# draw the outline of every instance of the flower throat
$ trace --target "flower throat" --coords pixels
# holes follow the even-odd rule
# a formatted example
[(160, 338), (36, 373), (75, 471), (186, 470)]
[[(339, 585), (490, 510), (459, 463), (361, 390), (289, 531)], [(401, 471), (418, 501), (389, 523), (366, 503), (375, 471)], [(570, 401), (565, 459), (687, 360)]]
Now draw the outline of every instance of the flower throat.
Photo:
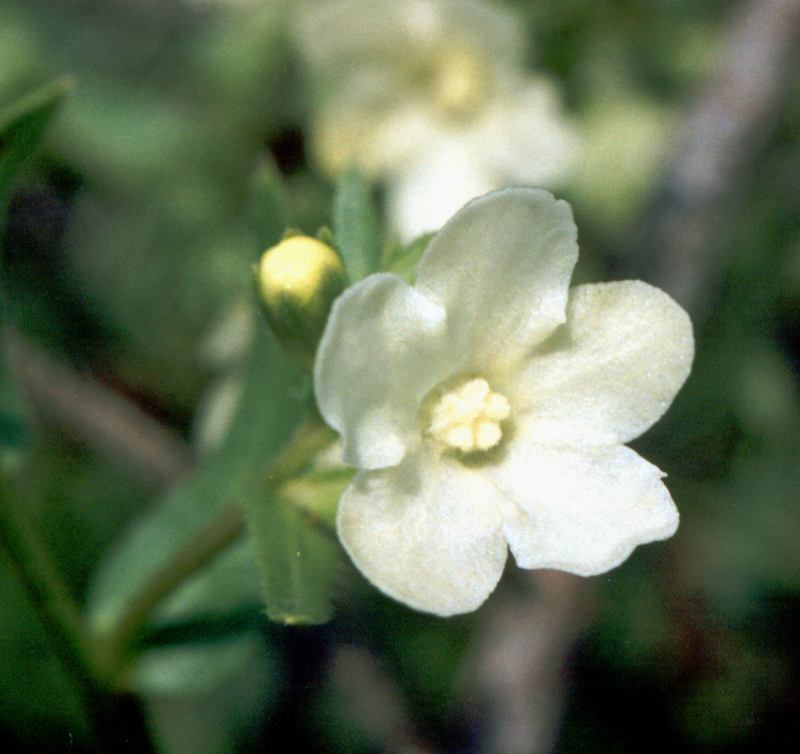
[(511, 409), (507, 400), (502, 394), (492, 391), (490, 385), (484, 378), (477, 377), (459, 383), (444, 392), (434, 391), (430, 405), (426, 433), (447, 449), (453, 449), (466, 453), (487, 451), (498, 445), (503, 435), (502, 422), (510, 416)]

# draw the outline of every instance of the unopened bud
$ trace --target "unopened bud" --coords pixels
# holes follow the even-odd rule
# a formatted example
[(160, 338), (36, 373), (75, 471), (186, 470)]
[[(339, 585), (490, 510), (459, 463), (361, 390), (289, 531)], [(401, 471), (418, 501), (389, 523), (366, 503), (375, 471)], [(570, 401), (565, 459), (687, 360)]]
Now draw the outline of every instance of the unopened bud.
[(315, 239), (304, 236), (294, 236), (285, 239), (264, 253), (257, 267), (257, 288), (270, 326), (289, 354), (303, 369), (309, 369), (313, 363), (316, 348), (322, 335), (333, 302), (346, 286), (346, 277), (341, 260), (331, 247)]

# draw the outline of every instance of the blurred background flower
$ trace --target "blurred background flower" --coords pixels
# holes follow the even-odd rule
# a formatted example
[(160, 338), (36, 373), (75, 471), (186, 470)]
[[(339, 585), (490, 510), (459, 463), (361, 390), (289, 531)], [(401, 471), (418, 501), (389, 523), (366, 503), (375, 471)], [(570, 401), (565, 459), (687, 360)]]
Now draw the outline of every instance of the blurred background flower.
[(295, 38), (306, 65), (313, 97), (310, 133), (316, 159), (327, 173), (335, 177), (353, 162), (369, 177), (386, 182), (387, 212), (393, 226), (405, 240), (439, 228), (469, 199), (508, 185), (557, 186), (563, 184), (577, 160), (580, 141), (577, 126), (564, 114), (556, 81), (541, 72), (535, 75), (524, 70), (525, 36), (521, 19), (504, 6), (480, 0), (381, 0), (332, 0), (298, 5)]

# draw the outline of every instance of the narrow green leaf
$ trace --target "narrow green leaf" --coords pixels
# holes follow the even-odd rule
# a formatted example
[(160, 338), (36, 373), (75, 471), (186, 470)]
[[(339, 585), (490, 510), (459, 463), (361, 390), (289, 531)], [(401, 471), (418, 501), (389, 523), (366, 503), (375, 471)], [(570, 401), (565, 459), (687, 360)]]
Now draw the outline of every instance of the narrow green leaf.
[(11, 180), (25, 160), (29, 158), (38, 145), (50, 118), (57, 107), (74, 88), (72, 78), (62, 77), (28, 94), (0, 111), (0, 206), (1, 208)]
[(406, 245), (397, 245), (389, 249), (380, 267), (384, 270), (396, 273), (410, 283), (414, 282), (418, 263), (434, 233), (427, 233), (416, 238)]
[(370, 199), (368, 186), (355, 167), (351, 167), (343, 176), (336, 190), (333, 207), (333, 229), (337, 247), (351, 282), (355, 282), (378, 270), (380, 259), (380, 246), (377, 221), (374, 208)]
[(229, 677), (238, 669), (257, 662), (265, 663), (263, 669), (270, 683), (265, 683), (265, 694), (269, 694), (272, 687), (280, 688), (277, 661), (270, 655), (264, 653), (264, 637), (252, 630), (246, 633), (239, 633), (226, 642), (181, 644), (153, 648), (141, 658), (136, 669), (136, 688), (153, 694), (177, 696), (190, 696), (195, 698), (199, 695), (212, 693), (219, 685), (221, 680)]
[(251, 221), (256, 234), (260, 254), (280, 241), (288, 223), (288, 214), (286, 194), (279, 173), (273, 163), (265, 160), (255, 171), (251, 181)]
[[(208, 520), (236, 497), (279, 451), (299, 421), (303, 407), (297, 396), (297, 376), (281, 352), (265, 323), (261, 322), (245, 388), (237, 414), (222, 447), (185, 482), (170, 492), (142, 517), (106, 561), (96, 577), (90, 597), (90, 611), (102, 625), (115, 624), (129, 597)], [(259, 598), (257, 576), (249, 585), (244, 577), (258, 574), (248, 547), (236, 546), (166, 601), (163, 613), (172, 620), (210, 609), (231, 608)]]
[[(90, 623), (98, 630), (106, 631), (117, 625), (130, 599), (187, 541), (195, 532), (232, 501), (241, 501), (268, 463), (284, 445), (301, 418), (303, 411), (301, 381), (275, 341), (265, 322), (259, 319), (257, 336), (247, 373), (242, 399), (232, 426), (219, 450), (183, 483), (150, 508), (136, 523), (103, 562), (91, 586), (87, 606)], [(160, 605), (155, 616), (156, 625), (211, 614), (219, 614), (263, 602), (259, 571), (253, 551), (247, 541), (241, 541), (216, 558), (211, 564), (189, 579)], [(131, 682), (139, 689), (151, 688), (149, 679), (159, 676), (150, 658), (133, 668)], [(222, 659), (241, 657), (235, 652), (221, 654), (217, 669), (220, 676), (232, 670)], [(188, 655), (180, 661), (188, 663), (206, 661), (203, 653)]]
[(281, 500), (309, 513), (323, 521), (332, 531), (335, 527), (335, 517), (340, 497), (352, 479), (355, 473), (355, 469), (345, 466), (316, 470), (291, 480), (282, 486), (279, 493)]
[(273, 620), (284, 624), (301, 625), (322, 623), (328, 620), (332, 614), (331, 596), (339, 561), (339, 546), (332, 531), (319, 520), (297, 507), (280, 501), (271, 492), (266, 483), (262, 482), (246, 496), (250, 536), (260, 569), (268, 616)]

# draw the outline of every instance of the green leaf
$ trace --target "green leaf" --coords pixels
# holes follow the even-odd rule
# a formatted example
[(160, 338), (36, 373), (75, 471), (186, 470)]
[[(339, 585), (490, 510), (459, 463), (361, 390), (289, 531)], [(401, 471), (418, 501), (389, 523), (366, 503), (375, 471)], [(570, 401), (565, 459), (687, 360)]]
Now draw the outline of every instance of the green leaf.
[(286, 192), (281, 181), (280, 175), (274, 164), (265, 160), (256, 170), (251, 181), (251, 221), (255, 231), (260, 253), (279, 243), (288, 224), (288, 213)]
[[(233, 501), (240, 502), (263, 472), (266, 465), (284, 445), (299, 422), (303, 412), (301, 380), (284, 355), (264, 322), (259, 319), (256, 339), (247, 372), (242, 399), (232, 425), (221, 447), (184, 482), (149, 509), (106, 558), (91, 585), (87, 607), (90, 624), (102, 632), (110, 631), (120, 620), (130, 599), (187, 541), (195, 532)], [(155, 625), (190, 619), (197, 616), (224, 613), (262, 604), (259, 570), (252, 549), (247, 541), (241, 541), (216, 558), (211, 564), (185, 582), (158, 606), (155, 617)], [(148, 688), (151, 680), (160, 676), (149, 655), (133, 667), (131, 683), (141, 690)], [(207, 653), (188, 650), (179, 661), (186, 674), (185, 683), (190, 684), (195, 675), (195, 663), (208, 663)], [(234, 669), (225, 659), (241, 661), (242, 653), (222, 651), (214, 671), (219, 680)], [(173, 663), (176, 655), (172, 652), (163, 656)], [(198, 673), (205, 683), (209, 682), (206, 674)]]
[(333, 229), (337, 247), (351, 282), (356, 282), (379, 269), (380, 255), (380, 247), (376, 215), (370, 199), (368, 186), (357, 170), (352, 166), (342, 177), (334, 197), (333, 212)]
[(252, 490), (252, 494), (246, 496), (250, 534), (262, 576), (262, 584), (267, 605), (267, 614), (272, 620), (286, 624), (299, 625), (323, 623), (332, 616), (331, 596), (339, 562), (339, 546), (334, 534), (314, 516), (290, 504), (283, 502), (271, 492), (265, 480)]
[(0, 207), (1, 209), (12, 179), (25, 160), (29, 158), (38, 145), (50, 118), (56, 109), (74, 87), (72, 80), (68, 77), (62, 77), (28, 94), (0, 111)]
[[(230, 675), (238, 669), (253, 664), (254, 658), (265, 657), (263, 650), (263, 637), (251, 632), (246, 634), (237, 634), (232, 641), (215, 643), (157, 647), (143, 655), (136, 668), (136, 687), (154, 694), (195, 697), (199, 694), (211, 694), (219, 686), (220, 680)], [(277, 664), (271, 655), (266, 655), (267, 665), (264, 669), (271, 683), (264, 683), (266, 697), (273, 686), (279, 688), (279, 680), (277, 676)]]
[(355, 474), (354, 468), (342, 466), (317, 470), (291, 480), (281, 487), (279, 493), (281, 500), (309, 513), (325, 522), (331, 529), (335, 529), (335, 517), (339, 499)]
[(389, 248), (382, 262), (381, 269), (396, 273), (410, 283), (414, 282), (419, 261), (434, 233), (426, 233), (416, 238), (406, 245), (399, 244)]

